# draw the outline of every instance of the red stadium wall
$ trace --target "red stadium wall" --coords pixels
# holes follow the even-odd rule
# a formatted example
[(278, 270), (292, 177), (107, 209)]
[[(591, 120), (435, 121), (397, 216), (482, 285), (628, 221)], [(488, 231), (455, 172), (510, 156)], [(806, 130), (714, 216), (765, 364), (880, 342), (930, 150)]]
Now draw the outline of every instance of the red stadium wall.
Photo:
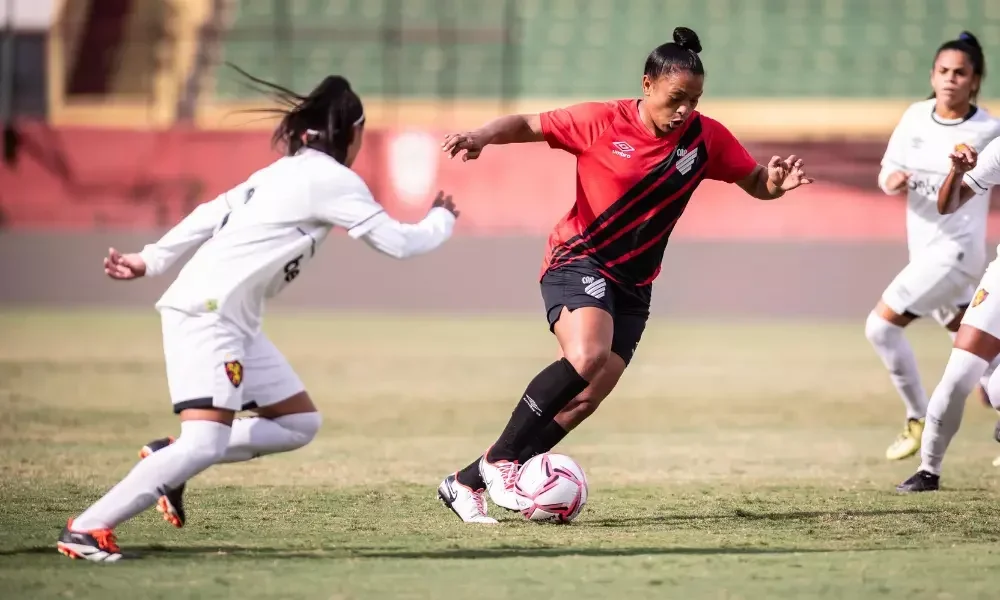
[[(53, 130), (37, 123), (25, 126), (24, 145), (15, 168), (0, 167), (0, 217), (4, 228), (25, 230), (52, 229), (92, 230), (112, 228), (159, 229), (177, 222), (195, 204), (220, 193), (275, 158), (266, 132), (214, 132), (179, 129), (158, 133), (77, 129)], [(368, 131), (357, 169), (389, 211), (401, 219), (416, 220), (422, 215), (435, 191), (441, 187), (454, 195), (464, 213), (457, 232), (473, 236), (544, 235), (570, 205), (574, 191), (573, 158), (539, 144), (489, 148), (481, 160), (469, 163), (448, 160), (439, 152), (437, 132)], [(821, 181), (788, 198), (768, 203), (752, 201), (736, 187), (707, 181), (697, 193), (672, 239), (751, 241), (900, 241), (905, 238), (903, 202), (883, 195), (873, 186), (884, 142), (866, 144), (797, 146)], [(750, 149), (760, 160), (791, 150), (785, 146), (750, 144)], [(999, 215), (993, 214), (990, 225), (998, 225)]]

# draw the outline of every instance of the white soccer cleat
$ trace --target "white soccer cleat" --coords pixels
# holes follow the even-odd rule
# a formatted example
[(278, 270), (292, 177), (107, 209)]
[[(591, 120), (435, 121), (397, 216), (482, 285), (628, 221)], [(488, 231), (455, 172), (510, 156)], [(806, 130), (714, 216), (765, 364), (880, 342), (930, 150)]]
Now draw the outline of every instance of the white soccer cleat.
[(518, 511), (522, 508), (515, 490), (515, 485), (520, 465), (515, 461), (499, 460), (491, 464), (487, 459), (488, 450), (480, 460), (480, 473), (486, 485), (486, 489), (492, 501), (499, 506), (508, 510)]
[(485, 490), (474, 490), (458, 482), (455, 473), (445, 478), (439, 486), (438, 495), (444, 505), (452, 510), (465, 523), (496, 524), (497, 520), (487, 516), (487, 505), (485, 495)]

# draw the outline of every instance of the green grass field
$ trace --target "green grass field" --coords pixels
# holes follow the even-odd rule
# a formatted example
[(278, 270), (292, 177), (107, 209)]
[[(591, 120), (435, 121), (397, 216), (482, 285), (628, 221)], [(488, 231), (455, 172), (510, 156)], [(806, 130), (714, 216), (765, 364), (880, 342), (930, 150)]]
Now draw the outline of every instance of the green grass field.
[[(942, 492), (918, 496), (897, 496), (893, 486), (914, 471), (917, 460), (888, 464), (882, 453), (901, 426), (902, 406), (863, 336), (863, 323), (767, 323), (653, 322), (623, 383), (596, 415), (558, 447), (582, 463), (591, 483), (590, 503), (571, 526), (530, 524), (505, 514), (499, 527), (465, 526), (438, 504), (434, 491), (442, 476), (476, 456), (496, 435), (529, 378), (555, 355), (554, 342), (539, 317), (480, 319), (272, 315), (265, 327), (302, 376), (327, 419), (317, 441), (299, 452), (210, 469), (188, 486), (189, 525), (176, 531), (151, 511), (118, 528), (120, 544), (144, 558), (105, 566), (68, 560), (55, 552), (54, 541), (64, 523), (128, 471), (144, 441), (178, 431), (165, 389), (158, 322), (153, 312), (116, 313), (70, 312), (0, 312), (0, 587), (4, 598), (428, 598), (432, 597), (507, 598), (528, 594), (541, 598), (996, 598), (1000, 582), (1000, 472), (989, 464), (1000, 449), (991, 439), (995, 414), (970, 398), (962, 429), (948, 456)], [(948, 354), (948, 337), (928, 325), (917, 325), (911, 332), (930, 392)]]

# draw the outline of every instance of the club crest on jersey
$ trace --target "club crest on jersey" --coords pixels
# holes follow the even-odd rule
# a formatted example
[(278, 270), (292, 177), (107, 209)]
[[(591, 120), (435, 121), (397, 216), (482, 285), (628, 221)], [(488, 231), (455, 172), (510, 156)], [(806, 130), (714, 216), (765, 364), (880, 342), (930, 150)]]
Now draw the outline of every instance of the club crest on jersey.
[(228, 361), (224, 363), (225, 372), (227, 377), (233, 386), (238, 388), (242, 382), (243, 378), (243, 367), (240, 361), (236, 360)]
[(972, 301), (969, 307), (975, 307), (979, 305), (986, 300), (989, 295), (989, 292), (982, 288), (979, 288), (976, 292)]
[(615, 154), (624, 158), (631, 158), (630, 152), (634, 152), (636, 149), (626, 142), (621, 141), (617, 141), (612, 143), (614, 148), (612, 152)]
[(691, 170), (698, 156), (698, 148), (689, 151), (679, 147), (676, 152), (678, 159), (676, 163), (676, 167), (677, 171), (684, 175), (688, 174)]

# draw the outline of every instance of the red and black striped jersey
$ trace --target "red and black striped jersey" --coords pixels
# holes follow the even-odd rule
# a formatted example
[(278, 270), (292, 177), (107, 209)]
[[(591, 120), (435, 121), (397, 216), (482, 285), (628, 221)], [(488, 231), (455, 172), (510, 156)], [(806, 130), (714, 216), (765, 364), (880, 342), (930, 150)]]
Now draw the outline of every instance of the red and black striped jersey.
[(591, 262), (608, 278), (622, 284), (642, 286), (651, 284), (658, 274), (669, 236), (696, 188), (704, 178), (732, 183), (751, 174), (757, 163), (728, 129), (718, 122), (694, 112), (680, 129), (658, 139), (641, 121), (637, 98), (616, 101), (583, 103), (541, 114), (541, 125), (545, 138), (551, 147), (567, 151), (577, 156), (576, 199), (574, 206), (559, 222), (550, 236), (543, 271), (580, 260)]

